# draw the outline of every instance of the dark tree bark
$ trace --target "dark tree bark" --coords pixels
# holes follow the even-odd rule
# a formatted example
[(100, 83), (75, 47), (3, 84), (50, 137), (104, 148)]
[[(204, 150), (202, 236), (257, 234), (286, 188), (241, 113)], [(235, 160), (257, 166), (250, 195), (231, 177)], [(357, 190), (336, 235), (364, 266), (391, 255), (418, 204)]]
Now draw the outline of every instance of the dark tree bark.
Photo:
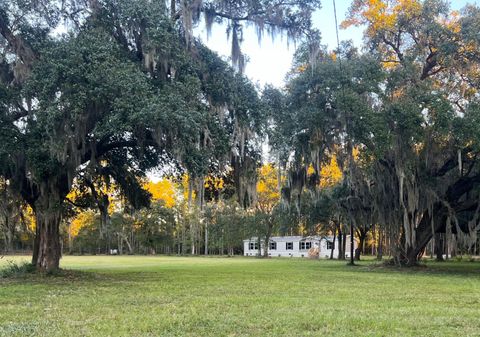
[(346, 252), (347, 234), (346, 229), (344, 226), (343, 235), (342, 249), (342, 253), (339, 257), (339, 259), (344, 260), (346, 259)]
[(359, 241), (359, 245), (357, 249), (355, 249), (355, 260), (360, 261), (360, 255), (364, 253), (364, 247), (367, 234), (367, 232), (366, 227), (360, 227), (356, 230)]
[(381, 261), (383, 258), (383, 243), (384, 239), (383, 234), (383, 230), (381, 229), (379, 229), (379, 239), (377, 245), (377, 260)]
[(350, 260), (349, 264), (352, 265), (354, 265), (354, 233), (353, 224), (350, 224)]
[(265, 221), (265, 229), (264, 246), (265, 244), (263, 257), (268, 257), (269, 245), (270, 238), (271, 238), (274, 226), (274, 221), (273, 217), (270, 213), (266, 218)]
[[(401, 265), (412, 266), (417, 264), (424, 251), (426, 246), (432, 238), (434, 234), (445, 233), (447, 216), (449, 211), (445, 207), (443, 203), (439, 202), (432, 207), (432, 214), (426, 213), (418, 226), (415, 230), (416, 241), (405, 252), (401, 252), (397, 258)], [(462, 176), (448, 188), (445, 197), (448, 203), (453, 209), (456, 214), (468, 211), (474, 211), (478, 205), (478, 200), (464, 200), (463, 197), (469, 193), (480, 181), (480, 174), (470, 177)], [(445, 238), (436, 237), (435, 244), (436, 242), (435, 253), (438, 260), (443, 260), (443, 255), (445, 242)], [(433, 229), (432, 226), (432, 215), (433, 217)]]
[(61, 256), (61, 250), (59, 229), (61, 220), (61, 204), (58, 200), (52, 199), (47, 196), (41, 198), (38, 200), (35, 214), (36, 222), (36, 235), (34, 245), (34, 250), (32, 258), (32, 264), (35, 265), (36, 269), (43, 272), (52, 272), (58, 269)]
[(264, 242), (264, 248), (263, 257), (266, 258), (268, 257), (269, 243), (270, 236), (266, 236)]
[(435, 236), (435, 245), (434, 249), (437, 262), (438, 261), (444, 261), (443, 255), (444, 251), (444, 238), (442, 233), (436, 233)]
[(336, 227), (333, 232), (334, 233), (333, 240), (332, 249), (330, 255), (330, 256), (331, 261), (334, 257), (335, 244), (336, 240), (336, 233), (337, 235)]
[(36, 234), (34, 244), (32, 259), (32, 263), (39, 272), (52, 272), (59, 269), (59, 263), (61, 256), (62, 248), (60, 240), (60, 224), (62, 219), (63, 203), (70, 189), (71, 183), (71, 177), (74, 175), (69, 173), (66, 167), (62, 172), (57, 175), (46, 178), (44, 183), (40, 185), (36, 185), (36, 195), (35, 199), (31, 204), (36, 220)]
[(99, 237), (101, 241), (107, 235), (107, 251), (110, 247), (109, 239), (107, 234), (110, 226), (110, 216), (108, 212), (108, 207), (109, 209), (110, 202), (108, 194), (106, 194), (100, 191), (97, 192), (97, 190), (93, 182), (89, 180), (88, 184), (92, 193), (92, 195), (96, 203), (101, 216), (100, 220), (100, 230)]
[(339, 260), (344, 258), (344, 251), (343, 242), (344, 240), (341, 228), (341, 226), (338, 226), (338, 252), (339, 250), (338, 258)]
[(8, 214), (4, 216), (4, 223), (5, 227), (4, 231), (5, 245), (5, 250), (8, 254), (8, 252), (13, 252), (14, 250), (13, 243), (13, 239), (15, 235), (15, 225), (13, 221), (9, 221), (11, 220)]
[(420, 259), (424, 252), (426, 245), (429, 243), (433, 236), (433, 232), (438, 232), (442, 228), (444, 228), (446, 219), (443, 207), (440, 203), (435, 205), (433, 209), (433, 220), (434, 226), (433, 231), (431, 226), (432, 220), (430, 214), (425, 214), (420, 223), (416, 229), (416, 239), (412, 246), (407, 249), (404, 253), (400, 254), (399, 259), (400, 264), (406, 266), (412, 266), (417, 265)]

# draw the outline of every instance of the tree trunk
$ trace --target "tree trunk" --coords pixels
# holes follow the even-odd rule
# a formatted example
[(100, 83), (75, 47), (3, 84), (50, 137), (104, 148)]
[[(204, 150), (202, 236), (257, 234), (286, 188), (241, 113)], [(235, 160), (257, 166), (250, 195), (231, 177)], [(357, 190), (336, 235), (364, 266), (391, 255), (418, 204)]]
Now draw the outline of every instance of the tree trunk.
[(68, 247), (69, 249), (68, 254), (71, 255), (72, 255), (73, 251), (73, 240), (71, 230), (72, 232), (72, 223), (70, 220), (68, 227)]
[(400, 254), (399, 260), (400, 264), (406, 266), (413, 266), (417, 265), (420, 259), (424, 252), (426, 246), (433, 236), (432, 231), (430, 225), (430, 217), (426, 215), (416, 230), (416, 239), (412, 246), (407, 248), (404, 254)]
[(401, 265), (406, 266), (413, 266), (417, 265), (423, 252), (423, 249), (421, 249), (417, 246), (413, 246), (408, 249), (407, 250), (405, 254), (400, 261)]
[(181, 254), (184, 255), (185, 255), (187, 251), (186, 238), (186, 227), (185, 220), (182, 220), (182, 245)]
[(342, 253), (339, 257), (339, 259), (344, 260), (346, 259), (346, 240), (346, 230), (344, 227), (342, 238)]
[[(453, 235), (452, 233), (451, 240), (451, 250), (450, 255), (453, 259), (454, 258), (458, 255), (460, 255), (460, 259), (461, 258), (464, 252), (462, 248), (459, 254), (458, 241), (456, 235)], [(467, 248), (467, 252), (471, 251), (469, 250), (471, 249)]]
[(357, 234), (359, 238), (359, 245), (357, 249), (355, 249), (355, 260), (360, 261), (360, 257), (362, 253), (363, 255), (366, 236), (367, 235), (366, 231), (361, 230), (357, 230)]
[(129, 241), (127, 236), (125, 235), (124, 234), (123, 239), (127, 245), (128, 251), (129, 251), (129, 255), (133, 255), (133, 250), (132, 246)]
[[(408, 266), (417, 264), (419, 259), (422, 255), (426, 246), (431, 239), (433, 235), (432, 233), (444, 232), (445, 234), (441, 236), (436, 234), (435, 245), (435, 254), (438, 261), (443, 261), (443, 253), (448, 259), (449, 249), (448, 241), (451, 228), (446, 226), (446, 224), (449, 212), (443, 203), (437, 202), (433, 208), (431, 214), (425, 214), (420, 223), (415, 229), (415, 234), (416, 240), (413, 242), (411, 247), (407, 247), (406, 252), (401, 249), (396, 249), (394, 260), (400, 264)], [(476, 207), (476, 203), (472, 205), (462, 203), (459, 200), (477, 184), (473, 184), (480, 179), (480, 175), (468, 178), (462, 176), (457, 182), (449, 187), (446, 193), (445, 198), (450, 205), (457, 203), (455, 210), (467, 210)], [(433, 229), (431, 225), (432, 216), (433, 217)]]
[(102, 239), (106, 236), (108, 242), (108, 233), (110, 226), (111, 220), (110, 216), (108, 212), (109, 205), (110, 203), (107, 195), (103, 195), (103, 200), (98, 206), (100, 211), (101, 217), (100, 235), (100, 239)]
[(341, 228), (339, 225), (338, 230), (338, 255), (337, 259), (341, 259), (343, 255), (343, 237)]
[(266, 258), (268, 257), (269, 243), (270, 236), (266, 236), (264, 242), (264, 248), (263, 257)]
[(333, 238), (332, 249), (330, 255), (330, 256), (331, 261), (334, 257), (334, 252), (336, 244), (336, 236), (337, 232), (334, 228), (334, 234)]
[(349, 264), (352, 265), (354, 265), (354, 230), (352, 222), (350, 225), (350, 260)]
[(208, 223), (206, 223), (205, 226), (205, 240), (204, 255), (208, 255)]
[(32, 258), (32, 264), (35, 265), (37, 270), (43, 272), (52, 272), (59, 269), (59, 263), (61, 256), (61, 250), (59, 230), (61, 219), (61, 202), (48, 200), (50, 198), (42, 198), (46, 200), (39, 199), (36, 208), (35, 216), (36, 218), (36, 235), (34, 245), (34, 250)]
[(376, 255), (377, 251), (377, 244), (376, 246), (377, 240), (376, 241), (377, 235), (377, 229), (375, 225), (372, 225), (372, 239), (373, 237), (371, 248), (371, 255), (374, 256)]
[(15, 226), (13, 222), (10, 222), (10, 219), (8, 215), (6, 215), (5, 218), (5, 251), (13, 253), (14, 249), (13, 244), (13, 239), (15, 235)]
[(377, 247), (377, 260), (381, 261), (383, 258), (383, 242), (384, 240), (383, 235), (383, 231), (380, 227), (379, 232)]
[(439, 261), (444, 261), (443, 255), (444, 249), (444, 245), (443, 234), (441, 233), (436, 233), (435, 236), (435, 250), (436, 260)]
[(270, 219), (269, 219), (267, 224), (267, 228), (265, 238), (264, 256), (265, 258), (268, 257), (269, 244), (270, 238), (272, 234), (273, 228), (273, 221)]
[[(117, 235), (117, 239), (118, 253), (119, 255), (123, 255), (123, 241), (121, 236), (119, 235)], [(110, 254), (110, 251), (108, 251), (108, 254)]]
[[(6, 243), (7, 242), (7, 238), (5, 230), (3, 233), (4, 242)], [(5, 243), (4, 252), (5, 254), (8, 253), (7, 243), (6, 245)]]
[(221, 244), (220, 247), (220, 255), (223, 255), (224, 253), (224, 229), (222, 228)]

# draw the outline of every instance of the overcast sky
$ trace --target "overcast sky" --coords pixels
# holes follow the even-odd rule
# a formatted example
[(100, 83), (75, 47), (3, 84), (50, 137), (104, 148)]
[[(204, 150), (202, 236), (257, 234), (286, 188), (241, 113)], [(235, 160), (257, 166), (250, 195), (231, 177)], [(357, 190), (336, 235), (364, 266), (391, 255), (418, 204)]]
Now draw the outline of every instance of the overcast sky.
[[(290, 67), (295, 47), (294, 45), (288, 46), (286, 39), (282, 39), (278, 36), (273, 43), (270, 37), (264, 37), (260, 45), (259, 44), (253, 28), (247, 28), (244, 35), (245, 40), (242, 46), (243, 52), (248, 56), (250, 60), (246, 68), (246, 75), (256, 83), (263, 85), (269, 83), (278, 86), (282, 86), (284, 78)], [(322, 34), (322, 44), (326, 44), (330, 50), (336, 48), (335, 24), (333, 6), (332, 0), (324, 0), (322, 9), (314, 13), (313, 20), (314, 27), (319, 29)], [(225, 29), (219, 25), (215, 25), (212, 31), (212, 34), (208, 40), (206, 34), (204, 27), (200, 26), (197, 30), (197, 34), (204, 42), (207, 46), (216, 51), (221, 55), (227, 57), (230, 55), (231, 45), (227, 39)], [(362, 28), (351, 27), (345, 30), (339, 30), (340, 40), (352, 40), (356, 46), (360, 46), (362, 41)], [(349, 7), (352, 0), (336, 0), (338, 23), (342, 22)], [(458, 10), (464, 7), (467, 3), (480, 5), (480, 0), (451, 0), (452, 9)]]

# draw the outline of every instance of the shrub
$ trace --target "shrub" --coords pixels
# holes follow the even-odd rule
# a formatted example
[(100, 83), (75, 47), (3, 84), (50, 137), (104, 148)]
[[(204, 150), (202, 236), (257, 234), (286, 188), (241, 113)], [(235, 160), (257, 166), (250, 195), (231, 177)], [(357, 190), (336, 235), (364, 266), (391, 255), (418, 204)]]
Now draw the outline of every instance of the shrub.
[(0, 278), (20, 277), (35, 272), (35, 266), (32, 264), (28, 262), (24, 262), (18, 263), (18, 264), (12, 261), (7, 261), (8, 265), (0, 270)]

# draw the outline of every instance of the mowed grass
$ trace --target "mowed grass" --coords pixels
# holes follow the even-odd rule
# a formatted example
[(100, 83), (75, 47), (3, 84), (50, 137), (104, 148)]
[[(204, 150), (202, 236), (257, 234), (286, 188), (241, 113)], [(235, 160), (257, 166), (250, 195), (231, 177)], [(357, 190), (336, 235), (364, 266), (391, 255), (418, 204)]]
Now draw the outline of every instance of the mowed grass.
[[(299, 259), (214, 258), (188, 257), (99, 256), (69, 257), (62, 258), (62, 268), (79, 271), (60, 276), (0, 279), (0, 336), (328, 336), (480, 336), (480, 263), (429, 263), (427, 267), (408, 271), (372, 267), (372, 262), (363, 262), (357, 267), (347, 267), (345, 262)], [(5, 266), (5, 259), (13, 259), (5, 256), (0, 262)], [(16, 257), (16, 261), (28, 258)]]

